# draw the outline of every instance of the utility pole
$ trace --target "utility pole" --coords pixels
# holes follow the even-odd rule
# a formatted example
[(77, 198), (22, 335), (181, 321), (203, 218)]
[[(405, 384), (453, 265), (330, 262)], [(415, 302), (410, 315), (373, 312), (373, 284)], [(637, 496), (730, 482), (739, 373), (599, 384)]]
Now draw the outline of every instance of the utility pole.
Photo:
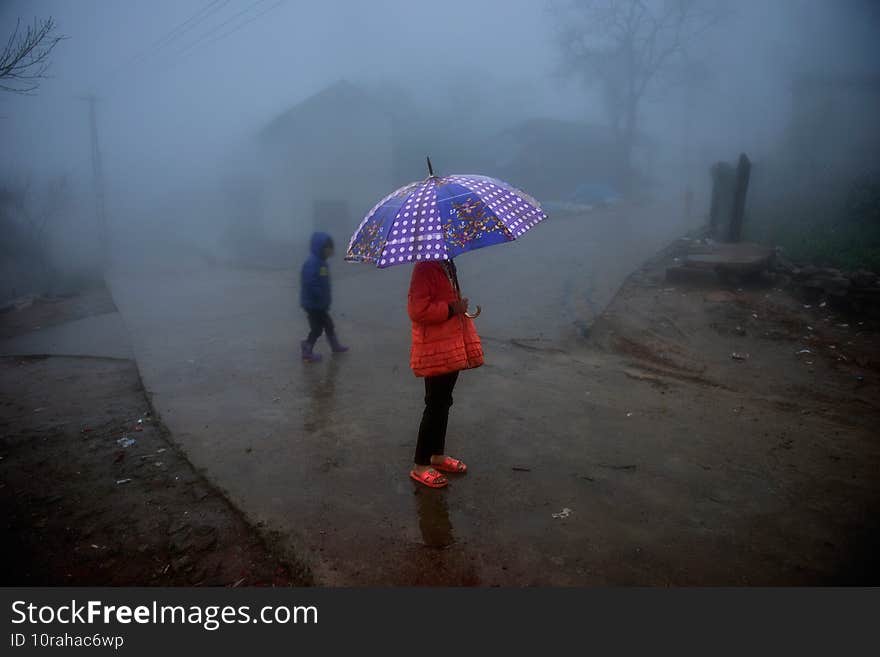
[(82, 98), (89, 103), (89, 116), (91, 139), (91, 154), (93, 174), (93, 185), (95, 200), (96, 219), (99, 233), (99, 246), (102, 272), (106, 272), (109, 261), (109, 233), (106, 219), (104, 185), (101, 156), (98, 137), (96, 115), (96, 98), (93, 94)]

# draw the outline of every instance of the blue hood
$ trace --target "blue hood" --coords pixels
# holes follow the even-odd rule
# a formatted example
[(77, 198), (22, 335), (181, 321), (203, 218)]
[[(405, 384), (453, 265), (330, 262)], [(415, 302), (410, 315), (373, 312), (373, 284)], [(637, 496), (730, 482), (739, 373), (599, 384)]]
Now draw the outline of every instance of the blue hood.
[(311, 237), (310, 246), (310, 253), (320, 259), (323, 259), (322, 250), (328, 242), (333, 240), (329, 234), (322, 232), (314, 232)]

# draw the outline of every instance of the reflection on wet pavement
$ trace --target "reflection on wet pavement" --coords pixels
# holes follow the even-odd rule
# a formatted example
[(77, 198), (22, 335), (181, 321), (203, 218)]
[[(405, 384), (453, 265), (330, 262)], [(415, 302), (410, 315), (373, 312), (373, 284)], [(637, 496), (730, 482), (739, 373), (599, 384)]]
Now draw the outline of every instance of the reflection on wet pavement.
[(303, 394), (308, 398), (309, 402), (303, 415), (303, 430), (313, 432), (329, 426), (334, 412), (335, 402), (336, 383), (339, 370), (339, 358), (329, 357), (325, 363), (303, 364)]
[(413, 486), (420, 486), (415, 491), (415, 497), (420, 530), (424, 544), (429, 547), (444, 548), (451, 546), (455, 542), (452, 525), (450, 520), (446, 498), (446, 491), (423, 488), (420, 484), (414, 483)]

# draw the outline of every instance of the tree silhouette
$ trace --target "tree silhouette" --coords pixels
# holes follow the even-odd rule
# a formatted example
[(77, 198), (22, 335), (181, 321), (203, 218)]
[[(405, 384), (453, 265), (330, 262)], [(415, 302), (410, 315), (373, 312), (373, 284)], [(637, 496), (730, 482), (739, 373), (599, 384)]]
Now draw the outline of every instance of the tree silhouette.
[(606, 105), (606, 109), (623, 162), (627, 179), (631, 180), (633, 174), (632, 155), (636, 142), (639, 108), (647, 92), (663, 73), (671, 71), (689, 43), (723, 17), (714, 0), (571, 0), (552, 5), (557, 25), (557, 35), (566, 74), (580, 77), (586, 85), (600, 84)]
[(55, 20), (51, 18), (36, 20), (22, 32), (21, 19), (18, 20), (16, 26), (0, 56), (0, 90), (25, 95), (31, 95), (39, 88), (40, 80), (45, 79), (49, 64), (49, 55), (57, 44), (66, 37), (55, 35)]

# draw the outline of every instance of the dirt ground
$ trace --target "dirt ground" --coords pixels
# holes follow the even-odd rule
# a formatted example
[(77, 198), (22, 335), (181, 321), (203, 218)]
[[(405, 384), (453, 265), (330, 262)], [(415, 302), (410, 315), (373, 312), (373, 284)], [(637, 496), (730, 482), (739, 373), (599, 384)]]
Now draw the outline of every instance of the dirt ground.
[[(135, 364), (130, 360), (79, 357), (7, 357), (0, 359), (0, 474), (0, 510), (4, 519), (4, 552), (0, 580), (5, 585), (87, 585), (136, 586), (152, 585), (281, 586), (306, 584), (311, 580), (308, 571), (286, 554), (270, 534), (248, 524), (242, 516), (181, 454), (161, 423), (153, 419)], [(36, 304), (0, 317), (3, 336), (114, 309), (108, 294), (99, 290), (77, 298)]]
[(113, 300), (104, 287), (89, 288), (77, 295), (62, 297), (33, 297), (22, 301), (19, 308), (0, 313), (0, 340), (10, 338), (92, 316), (112, 312), (116, 310)]
[[(723, 282), (713, 274), (687, 282), (668, 283), (664, 272), (689, 246), (683, 239), (631, 276), (591, 332), (592, 350), (616, 361), (630, 384), (626, 395), (633, 410), (667, 426), (678, 423), (680, 443), (670, 447), (678, 458), (695, 458), (713, 479), (731, 482), (729, 494), (711, 494), (708, 499), (729, 512), (731, 523), (725, 530), (742, 532), (750, 541), (750, 550), (780, 553), (777, 576), (767, 576), (767, 583), (844, 584), (877, 584), (880, 580), (880, 384), (880, 322), (836, 311), (831, 299), (806, 303), (784, 275), (766, 274), (756, 280)], [(751, 482), (753, 494), (743, 497), (732, 492), (734, 483)]]

